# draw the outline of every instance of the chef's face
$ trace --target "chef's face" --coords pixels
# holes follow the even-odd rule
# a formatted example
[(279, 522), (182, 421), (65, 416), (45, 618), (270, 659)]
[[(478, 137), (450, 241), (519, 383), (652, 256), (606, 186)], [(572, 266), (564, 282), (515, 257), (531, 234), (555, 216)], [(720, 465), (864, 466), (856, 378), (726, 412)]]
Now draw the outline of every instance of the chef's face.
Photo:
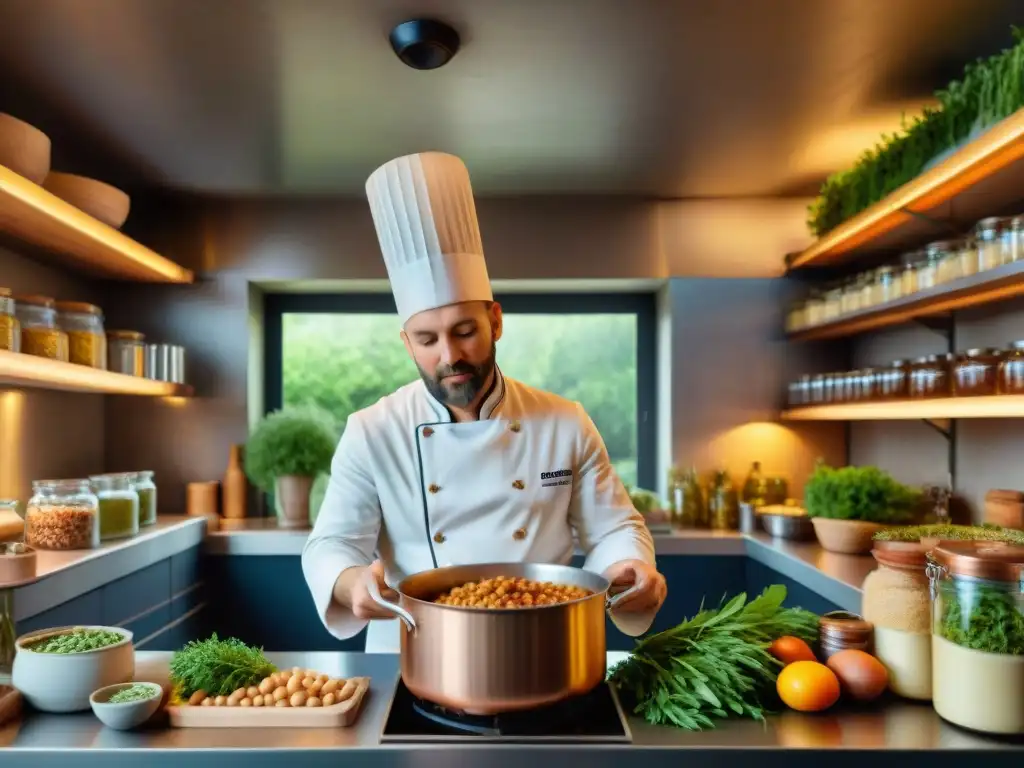
[(428, 389), (441, 403), (461, 409), (474, 404), (487, 385), (495, 366), (495, 345), (501, 334), (501, 309), (498, 303), (474, 301), (451, 305), (419, 313), (408, 320), (402, 334), (402, 338)]

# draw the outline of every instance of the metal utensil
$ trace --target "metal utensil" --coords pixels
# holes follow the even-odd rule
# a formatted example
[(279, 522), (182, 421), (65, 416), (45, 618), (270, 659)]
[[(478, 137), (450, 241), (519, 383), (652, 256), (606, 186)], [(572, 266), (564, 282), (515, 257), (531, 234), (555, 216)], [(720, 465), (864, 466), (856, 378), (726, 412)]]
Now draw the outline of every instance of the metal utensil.
[[(604, 680), (606, 673), (605, 613), (636, 590), (636, 586), (614, 596), (607, 595), (611, 583), (598, 574), (569, 566), (537, 563), (508, 563), (452, 566), (410, 575), (399, 584), (400, 605), (383, 599), (373, 575), (367, 574), (366, 587), (374, 600), (401, 620), (401, 674), (406, 686), (416, 696), (462, 713), (484, 715), (535, 708), (590, 691)], [(516, 577), (582, 587), (593, 593), (589, 597), (565, 603), (510, 609), (481, 609), (433, 603), (435, 597), (451, 587), (498, 576)]]

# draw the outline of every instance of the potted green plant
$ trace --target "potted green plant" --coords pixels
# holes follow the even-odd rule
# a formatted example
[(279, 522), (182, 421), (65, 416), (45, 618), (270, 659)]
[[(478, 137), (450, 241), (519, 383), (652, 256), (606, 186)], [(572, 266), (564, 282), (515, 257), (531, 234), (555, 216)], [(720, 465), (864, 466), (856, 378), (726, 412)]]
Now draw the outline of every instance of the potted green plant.
[(330, 415), (315, 409), (285, 409), (273, 412), (264, 417), (252, 432), (246, 444), (245, 455), (245, 471), (251, 482), (268, 493), (274, 493), (282, 528), (306, 528), (310, 526), (310, 493), (314, 482), (318, 476), (329, 471), (337, 440), (337, 431)]
[(866, 554), (872, 550), (872, 536), (887, 526), (912, 522), (921, 508), (923, 494), (919, 490), (901, 484), (879, 468), (871, 466), (834, 468), (819, 463), (805, 486), (804, 503), (820, 545), (828, 551), (849, 554)]

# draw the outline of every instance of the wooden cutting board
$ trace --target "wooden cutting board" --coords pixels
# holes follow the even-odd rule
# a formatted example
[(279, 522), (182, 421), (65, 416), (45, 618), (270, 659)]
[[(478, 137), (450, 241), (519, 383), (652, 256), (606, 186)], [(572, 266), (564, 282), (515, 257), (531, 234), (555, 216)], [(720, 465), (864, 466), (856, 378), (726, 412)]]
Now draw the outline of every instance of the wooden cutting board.
[(171, 726), (176, 727), (245, 728), (288, 727), (303, 728), (325, 728), (350, 726), (357, 718), (363, 701), (369, 689), (370, 677), (348, 678), (357, 683), (354, 694), (344, 701), (325, 707), (265, 707), (170, 705), (166, 707)]

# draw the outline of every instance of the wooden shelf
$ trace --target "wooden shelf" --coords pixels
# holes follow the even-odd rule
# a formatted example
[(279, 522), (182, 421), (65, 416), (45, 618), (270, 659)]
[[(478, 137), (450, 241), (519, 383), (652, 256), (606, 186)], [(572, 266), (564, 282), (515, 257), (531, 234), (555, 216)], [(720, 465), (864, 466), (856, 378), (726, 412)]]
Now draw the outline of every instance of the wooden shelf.
[(972, 275), (954, 280), (875, 307), (848, 314), (831, 322), (789, 333), (788, 337), (793, 340), (816, 340), (846, 337), (903, 323), (914, 319), (932, 316), (1009, 299), (1024, 294), (1024, 262), (1016, 262)]
[(85, 366), (56, 361), (31, 355), (0, 350), (0, 386), (27, 387), (74, 392), (162, 397), (188, 397), (192, 395), (192, 387), (185, 385), (180, 385), (96, 369)]
[(904, 400), (870, 403), (857, 403), (811, 406), (783, 411), (780, 418), (784, 421), (858, 421), (919, 420), (936, 421), (959, 419), (1024, 418), (1024, 395), (999, 395), (1001, 396), (956, 397), (925, 400)]
[(1010, 214), (1014, 205), (1024, 202), (1024, 188), (1020, 181), (1024, 172), (1024, 108), (997, 124), (982, 135), (869, 208), (840, 225), (791, 259), (789, 268), (834, 265), (868, 253), (897, 252), (917, 248), (932, 240), (949, 237), (951, 226), (959, 231), (988, 216)]
[(191, 283), (194, 279), (193, 273), (138, 243), (120, 232), (97, 220), (5, 167), (0, 165), (0, 231), (24, 243), (41, 249), (85, 272), (121, 280), (148, 282)]

